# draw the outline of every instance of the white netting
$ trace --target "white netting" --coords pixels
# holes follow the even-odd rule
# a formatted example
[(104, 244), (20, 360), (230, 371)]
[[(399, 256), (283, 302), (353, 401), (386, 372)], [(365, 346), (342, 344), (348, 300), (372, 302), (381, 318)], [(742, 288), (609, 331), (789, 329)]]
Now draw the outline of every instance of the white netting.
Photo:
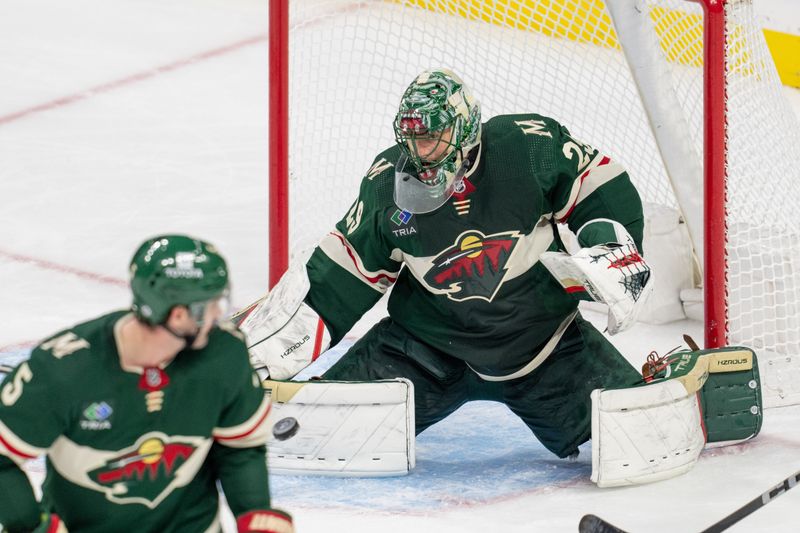
[(797, 206), (800, 192), (800, 125), (781, 92), (780, 82), (762, 32), (752, 22), (755, 18), (751, 2), (736, 1), (728, 4), (728, 101), (727, 197), (729, 326), (732, 341), (784, 354), (800, 354), (800, 321), (798, 317), (800, 262), (800, 211)]
[[(685, 202), (702, 197), (702, 186), (675, 175), (678, 202), (606, 9), (601, 0), (300, 0), (291, 3), (290, 95), (291, 250), (312, 244), (347, 211), (374, 156), (393, 142), (391, 122), (403, 90), (419, 71), (440, 65), (452, 68), (464, 78), (483, 105), (484, 120), (501, 113), (535, 112), (554, 117), (569, 127), (575, 136), (599, 148), (626, 166), (645, 201), (683, 208), (688, 220), (695, 221)], [(798, 320), (800, 243), (797, 219), (800, 178), (796, 165), (800, 140), (796, 119), (780, 93), (780, 85), (749, 1), (729, 1), (728, 172), (729, 295), (731, 340), (780, 353), (800, 353)], [(698, 3), (681, 0), (636, 0), (636, 9), (645, 13), (650, 35), (668, 72), (662, 84), (669, 87), (676, 102), (674, 112), (682, 116), (684, 141), (702, 166), (702, 11)]]
[[(643, 110), (621, 52), (617, 48), (609, 18), (597, 3), (583, 0), (537, 1), (535, 11), (516, 12), (499, 1), (480, 12), (478, 2), (423, 1), (407, 2), (318, 0), (294, 2), (291, 9), (290, 156), (292, 196), (291, 249), (299, 242), (310, 245), (346, 211), (375, 155), (394, 142), (391, 125), (402, 91), (422, 69), (440, 66), (451, 67), (468, 83), (482, 104), (484, 120), (501, 113), (535, 112), (554, 117), (569, 127), (575, 136), (598, 147), (627, 165), (635, 181), (653, 183), (643, 189), (646, 201), (675, 205)], [(542, 30), (560, 35), (554, 38), (543, 35)], [(506, 3), (519, 9), (518, 0)], [(493, 17), (490, 22), (479, 17)]]
[[(796, 207), (800, 192), (800, 172), (795, 163), (800, 156), (800, 125), (784, 97), (778, 76), (750, 1), (733, 0), (727, 3), (726, 86), (727, 158), (726, 162), (727, 294), (729, 342), (744, 344), (763, 351), (785, 354), (800, 354), (800, 322), (798, 315), (800, 263), (800, 214)], [(654, 37), (660, 41), (673, 91), (680, 101), (681, 112), (690, 123), (688, 131), (698, 158), (703, 156), (702, 10), (700, 5), (678, 0), (647, 0)], [(698, 183), (697, 195), (703, 194)]]

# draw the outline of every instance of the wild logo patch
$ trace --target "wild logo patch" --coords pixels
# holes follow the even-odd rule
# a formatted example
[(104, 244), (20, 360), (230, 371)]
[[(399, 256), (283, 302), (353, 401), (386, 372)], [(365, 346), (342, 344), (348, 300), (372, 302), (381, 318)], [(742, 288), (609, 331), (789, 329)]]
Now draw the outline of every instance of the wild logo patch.
[(424, 276), (424, 281), (432, 287), (446, 292), (449, 299), (456, 301), (462, 301), (473, 298), (480, 298), (490, 302), (502, 284), (507, 271), (506, 264), (520, 237), (519, 233), (515, 231), (485, 235), (479, 231), (472, 230), (461, 234), (456, 240), (455, 244), (442, 252), (433, 261), (433, 266)]
[(197, 459), (192, 462), (199, 466), (202, 461), (201, 457), (193, 457), (197, 451), (199, 443), (188, 437), (173, 438), (161, 433), (150, 433), (140, 438), (135, 445), (106, 460), (103, 465), (88, 472), (88, 476), (106, 496), (109, 500), (118, 503), (141, 503), (151, 508), (155, 507), (178, 486), (186, 485), (193, 477), (197, 468), (183, 468), (190, 459)]

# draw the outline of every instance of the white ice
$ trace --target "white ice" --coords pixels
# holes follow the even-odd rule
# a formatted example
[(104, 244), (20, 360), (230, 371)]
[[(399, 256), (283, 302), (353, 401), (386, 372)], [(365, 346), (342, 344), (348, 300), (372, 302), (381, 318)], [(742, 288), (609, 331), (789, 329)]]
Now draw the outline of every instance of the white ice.
[[(66, 326), (129, 304), (125, 267), (135, 246), (147, 236), (165, 232), (189, 232), (218, 244), (230, 261), (234, 277), (233, 305), (243, 306), (265, 290), (267, 279), (267, 8), (264, 0), (3, 0), (0, 9), (0, 363), (20, 360), (38, 339)], [(704, 452), (694, 470), (678, 478), (645, 486), (600, 490), (589, 481), (591, 447), (584, 445), (578, 462), (562, 461), (548, 454), (503, 406), (478, 401), (418, 437), (417, 468), (408, 477), (371, 480), (300, 477), (272, 477), (274, 504), (293, 512), (299, 532), (527, 532), (576, 531), (580, 516), (591, 511), (632, 532), (700, 531), (800, 468), (800, 407), (768, 410), (762, 434), (747, 444)], [(683, 332), (702, 339), (702, 325), (687, 321), (659, 327), (640, 325), (613, 340), (638, 366), (651, 348), (663, 352), (677, 345)], [(788, 493), (735, 526), (731, 531), (797, 532), (796, 505), (800, 505), (800, 489)], [(27, 468), (35, 483), (41, 482), (41, 462)], [(786, 89), (799, 114), (799, 92)], [(603, 317), (589, 315), (600, 326)]]

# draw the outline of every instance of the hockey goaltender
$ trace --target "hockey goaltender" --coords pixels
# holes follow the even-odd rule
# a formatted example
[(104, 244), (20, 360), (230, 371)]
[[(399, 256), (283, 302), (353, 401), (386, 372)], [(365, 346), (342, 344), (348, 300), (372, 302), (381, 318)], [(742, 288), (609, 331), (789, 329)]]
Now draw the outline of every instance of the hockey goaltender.
[[(644, 377), (578, 311), (579, 300), (596, 300), (608, 306), (608, 332), (612, 335), (632, 325), (653, 288), (654, 276), (642, 254), (643, 217), (641, 200), (624, 167), (587, 143), (579, 141), (558, 121), (535, 113), (499, 115), (482, 124), (479, 102), (452, 70), (442, 69), (421, 72), (403, 93), (393, 124), (396, 142), (375, 157), (349, 210), (307, 258), (295, 263), (268, 296), (249, 307), (237, 318), (248, 339), (251, 360), (276, 402), (276, 412), (300, 422), (295, 437), (268, 445), (271, 469), (346, 475), (406, 474), (414, 465), (414, 437), (471, 400), (495, 400), (509, 407), (549, 451), (561, 458), (577, 456), (578, 446), (592, 438), (593, 478), (601, 487), (646, 482), (673, 476), (690, 468), (707, 442), (733, 442), (755, 436), (761, 424), (760, 390), (755, 354), (749, 349), (688, 350), (649, 360)], [(316, 382), (288, 382), (331, 345), (338, 343), (353, 325), (391, 287), (387, 317), (372, 327)], [(556, 226), (566, 226), (576, 236), (577, 248), (569, 254)]]

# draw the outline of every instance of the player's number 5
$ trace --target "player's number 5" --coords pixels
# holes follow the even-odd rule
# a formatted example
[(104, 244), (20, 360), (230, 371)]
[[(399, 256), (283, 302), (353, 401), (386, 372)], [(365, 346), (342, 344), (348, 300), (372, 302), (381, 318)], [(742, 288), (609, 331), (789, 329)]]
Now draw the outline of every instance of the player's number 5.
[(32, 379), (32, 373), (26, 361), (20, 365), (12, 381), (3, 386), (2, 391), (0, 391), (0, 401), (6, 406), (11, 406), (19, 399), (23, 391), (23, 385)]

